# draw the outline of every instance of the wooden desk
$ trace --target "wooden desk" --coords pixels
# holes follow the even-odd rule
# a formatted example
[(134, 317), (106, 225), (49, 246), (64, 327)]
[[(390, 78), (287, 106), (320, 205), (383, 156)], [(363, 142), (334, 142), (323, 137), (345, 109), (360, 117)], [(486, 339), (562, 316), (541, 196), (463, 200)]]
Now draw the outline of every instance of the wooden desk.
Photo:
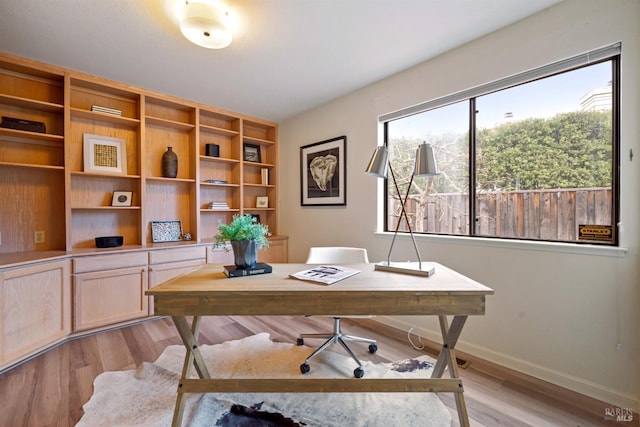
[[(373, 264), (350, 265), (362, 272), (330, 286), (290, 279), (289, 274), (309, 268), (306, 264), (273, 264), (273, 273), (269, 274), (227, 279), (220, 265), (207, 264), (189, 273), (166, 282), (145, 292), (154, 297), (155, 314), (171, 316), (187, 350), (172, 424), (179, 427), (182, 423), (185, 393), (230, 392), (454, 392), (461, 426), (468, 426), (469, 422), (463, 394), (463, 386), (458, 374), (454, 350), (467, 316), (485, 314), (485, 296), (493, 294), (493, 290), (437, 263), (435, 274), (428, 278), (386, 272), (374, 271)], [(353, 378), (328, 379), (277, 379), (211, 379), (198, 347), (200, 317), (214, 315), (330, 315), (337, 313), (348, 315), (438, 315), (444, 342), (431, 378), (410, 380)], [(193, 365), (198, 373), (199, 379), (188, 379), (189, 369)], [(445, 368), (449, 368), (450, 379), (442, 378)], [(194, 316), (190, 326), (186, 316)], [(447, 316), (454, 316), (450, 325)]]

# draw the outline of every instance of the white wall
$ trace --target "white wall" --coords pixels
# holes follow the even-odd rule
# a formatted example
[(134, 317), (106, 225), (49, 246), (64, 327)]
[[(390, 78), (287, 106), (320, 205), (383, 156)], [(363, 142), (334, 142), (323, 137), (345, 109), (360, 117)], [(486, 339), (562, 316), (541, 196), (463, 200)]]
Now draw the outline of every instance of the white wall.
[[(390, 243), (389, 235), (375, 234), (378, 217), (378, 181), (362, 173), (370, 155), (379, 140), (377, 119), (379, 115), (504, 77), (616, 42), (622, 41), (621, 192), (621, 244), (626, 250), (606, 250), (581, 246), (487, 241), (427, 236), (418, 240), (422, 258), (443, 263), (495, 289), (495, 295), (487, 298), (487, 316), (471, 318), (462, 334), (459, 349), (625, 408), (639, 409), (640, 367), (640, 284), (639, 242), (640, 174), (636, 165), (640, 160), (640, 33), (638, 22), (640, 15), (640, 0), (567, 0), (532, 17), (299, 116), (281, 124), (279, 231), (290, 238), (290, 261), (302, 263), (311, 245), (350, 245), (367, 247), (373, 262), (384, 259)], [(347, 207), (300, 207), (299, 146), (341, 135), (347, 135)], [(436, 339), (438, 330), (431, 318), (382, 318), (386, 322), (405, 329), (415, 326), (427, 337)], [(409, 240), (401, 238), (394, 250), (394, 260), (411, 259), (413, 250)], [(629, 149), (636, 153), (633, 162), (629, 160)]]

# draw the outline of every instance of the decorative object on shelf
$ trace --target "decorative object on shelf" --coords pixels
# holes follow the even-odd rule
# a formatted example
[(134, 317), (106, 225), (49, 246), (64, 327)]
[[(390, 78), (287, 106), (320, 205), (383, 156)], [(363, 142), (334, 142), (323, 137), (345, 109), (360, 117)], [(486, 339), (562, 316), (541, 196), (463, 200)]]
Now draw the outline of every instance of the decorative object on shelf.
[(171, 146), (168, 146), (162, 157), (162, 176), (168, 178), (176, 178), (178, 171), (178, 158), (176, 154), (173, 150)]
[(301, 158), (301, 206), (324, 206), (331, 205), (346, 206), (346, 144), (347, 140), (346, 136), (338, 137), (304, 146), (302, 146), (300, 154)]
[(229, 210), (230, 208), (228, 205), (227, 201), (215, 202), (216, 201), (209, 203), (208, 208), (212, 210)]
[(123, 245), (123, 236), (106, 236), (102, 237), (95, 237), (95, 243), (97, 248), (104, 248), (119, 247)]
[(84, 133), (83, 136), (84, 172), (97, 172), (121, 174), (126, 175), (127, 171), (126, 156), (126, 144), (124, 139)]
[(266, 196), (257, 196), (256, 199), (256, 207), (259, 208), (267, 208), (268, 206), (268, 197)]
[(243, 159), (244, 161), (261, 163), (261, 150), (259, 145), (247, 144), (245, 143), (243, 146)]
[(98, 112), (110, 114), (120, 116), (122, 115), (122, 111), (117, 109), (114, 109), (106, 107), (99, 106), (95, 104), (91, 106), (91, 111), (94, 112)]
[(132, 196), (133, 192), (129, 191), (114, 191), (113, 193), (111, 206), (128, 207), (132, 206)]
[(227, 242), (230, 242), (234, 253), (234, 263), (237, 268), (244, 269), (255, 267), (257, 260), (257, 250), (261, 248), (266, 248), (270, 245), (267, 236), (272, 235), (269, 231), (268, 226), (257, 222), (256, 218), (250, 214), (239, 215), (233, 215), (231, 224), (223, 224), (220, 220), (218, 226), (218, 233), (215, 237), (216, 242), (214, 247), (222, 247), (227, 248)]
[(210, 179), (205, 181), (205, 182), (211, 184), (228, 184), (228, 181), (226, 180), (212, 179)]
[(189, 232), (183, 234), (182, 239), (185, 241), (189, 241), (193, 238), (192, 237), (191, 233), (187, 233)]
[(210, 3), (191, 1), (185, 1), (181, 11), (180, 24), (180, 29), (182, 33), (188, 40), (197, 45), (205, 48), (214, 49), (221, 49), (230, 45), (232, 41), (231, 26), (231, 14), (229, 9), (223, 9), (219, 2), (214, 3)]
[(206, 144), (205, 151), (207, 156), (215, 157), (219, 157), (219, 145), (215, 144)]
[(166, 221), (151, 221), (152, 241), (153, 243), (164, 242), (172, 242), (181, 240), (182, 232), (182, 228), (181, 221), (177, 220), (170, 220)]
[(33, 132), (44, 133), (46, 132), (46, 128), (45, 123), (36, 121), (15, 118), (4, 116), (2, 116), (2, 120), (0, 124), (0, 127)]
[(265, 185), (269, 185), (269, 169), (267, 168), (262, 168), (261, 171), (261, 184), (267, 186)]
[[(380, 178), (387, 178), (387, 172), (391, 173), (393, 184), (400, 199), (401, 213), (398, 219), (389, 251), (388, 253), (387, 260), (376, 264), (374, 268), (377, 270), (390, 271), (415, 275), (428, 276), (434, 273), (435, 271), (432, 263), (422, 263), (419, 251), (413, 234), (408, 216), (405, 207), (406, 202), (410, 192), (414, 176), (433, 176), (439, 174), (432, 146), (424, 142), (417, 147), (414, 166), (414, 170), (411, 176), (404, 198), (403, 199), (394, 173), (390, 163), (388, 150), (386, 146), (377, 146), (364, 173)], [(390, 257), (403, 216), (406, 222), (413, 244), (418, 259), (418, 263), (405, 262), (391, 263)]]

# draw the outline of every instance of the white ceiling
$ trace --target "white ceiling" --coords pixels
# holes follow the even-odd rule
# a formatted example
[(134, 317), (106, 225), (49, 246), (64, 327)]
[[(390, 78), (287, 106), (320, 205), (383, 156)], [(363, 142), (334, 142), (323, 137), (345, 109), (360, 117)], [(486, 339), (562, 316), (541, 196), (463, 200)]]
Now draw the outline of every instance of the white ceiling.
[(0, 50), (164, 93), (271, 120), (280, 121), (405, 69), (526, 17), (559, 2), (561, 0), (225, 0), (237, 16), (238, 26), (232, 45), (222, 50), (208, 50), (192, 44), (182, 37), (173, 12), (177, 0), (0, 0)]

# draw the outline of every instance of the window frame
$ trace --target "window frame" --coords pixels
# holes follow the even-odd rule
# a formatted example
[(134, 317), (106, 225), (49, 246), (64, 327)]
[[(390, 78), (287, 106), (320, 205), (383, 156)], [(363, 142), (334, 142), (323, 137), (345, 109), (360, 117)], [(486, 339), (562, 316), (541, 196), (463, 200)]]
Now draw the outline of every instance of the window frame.
[[(574, 245), (584, 244), (611, 247), (619, 247), (620, 200), (620, 80), (621, 42), (604, 47), (534, 69), (452, 94), (380, 116), (379, 121), (382, 127), (384, 145), (389, 147), (389, 122), (464, 101), (469, 103), (468, 115), (469, 131), (468, 174), (469, 214), (468, 233), (464, 235), (428, 232), (418, 232), (413, 234), (432, 236), (450, 236), (465, 238), (556, 243)], [(611, 61), (612, 89), (612, 178), (611, 182), (612, 188), (611, 223), (613, 227), (613, 238), (611, 242), (605, 241), (557, 240), (478, 235), (476, 228), (476, 192), (476, 99), (488, 94), (600, 63)], [(389, 181), (385, 179), (383, 195), (383, 231), (392, 232), (389, 222)]]

